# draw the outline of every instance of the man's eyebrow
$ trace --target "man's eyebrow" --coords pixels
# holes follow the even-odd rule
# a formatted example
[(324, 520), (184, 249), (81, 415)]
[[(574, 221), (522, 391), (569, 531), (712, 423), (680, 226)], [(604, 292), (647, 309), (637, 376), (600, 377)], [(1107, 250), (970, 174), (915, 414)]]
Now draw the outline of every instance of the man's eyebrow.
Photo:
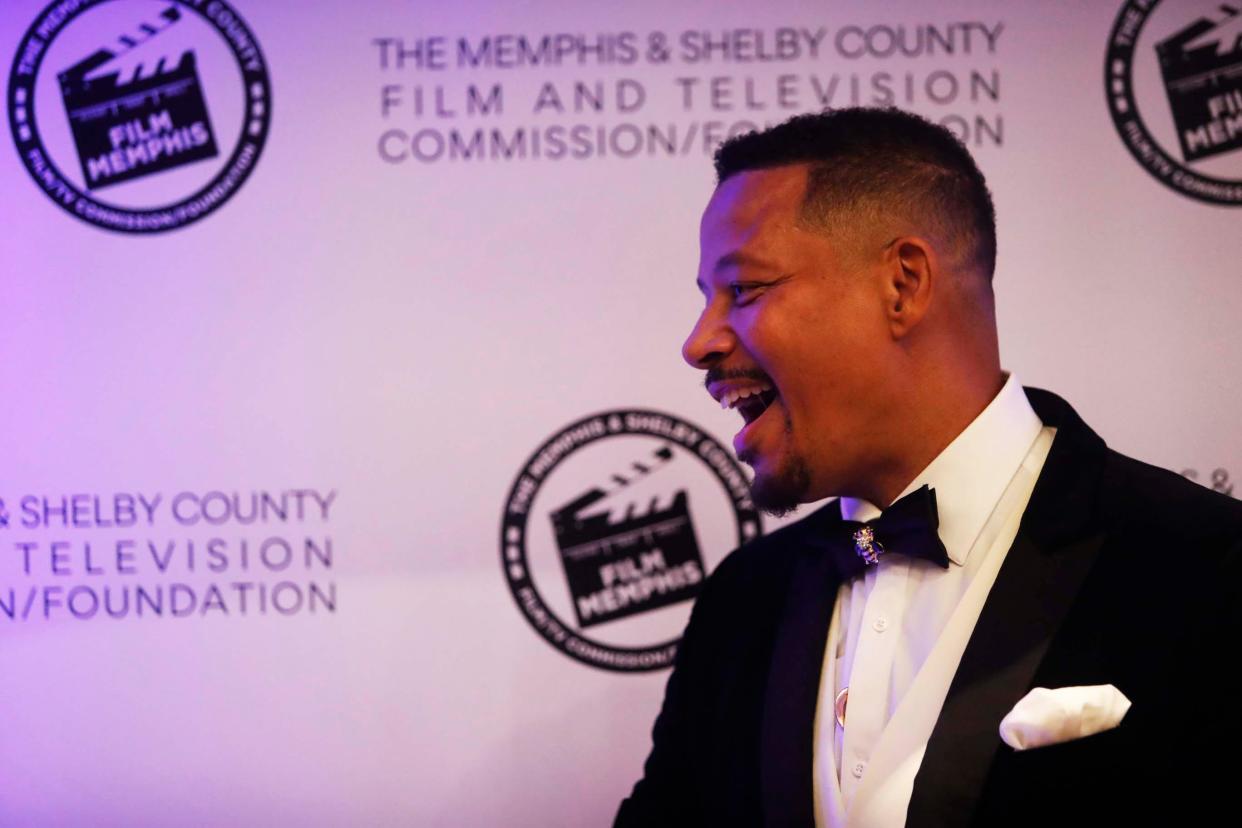
[[(713, 273), (731, 267), (748, 267), (772, 271), (779, 271), (777, 267), (758, 256), (742, 251), (731, 251), (718, 258), (713, 269)], [(707, 294), (707, 286), (701, 276), (696, 279), (696, 284), (701, 293)]]
[(718, 271), (728, 267), (737, 267), (746, 266), (768, 270), (778, 270), (778, 268), (762, 258), (743, 251), (732, 251), (721, 256), (715, 263), (714, 271)]

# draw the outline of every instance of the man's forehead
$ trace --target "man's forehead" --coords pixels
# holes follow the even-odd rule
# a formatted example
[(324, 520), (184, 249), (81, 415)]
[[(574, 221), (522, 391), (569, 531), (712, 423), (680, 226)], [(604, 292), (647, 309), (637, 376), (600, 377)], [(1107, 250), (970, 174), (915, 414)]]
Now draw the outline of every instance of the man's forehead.
[(799, 164), (737, 173), (718, 185), (707, 205), (701, 223), (701, 234), (716, 233), (752, 232), (765, 225), (780, 224), (791, 225), (797, 221), (807, 186), (807, 165)]
[(780, 269), (782, 260), (788, 259), (791, 236), (803, 233), (798, 221), (806, 185), (806, 166), (800, 165), (737, 173), (717, 187), (704, 213), (700, 228), (700, 264), (697, 282), (701, 288), (711, 274), (737, 267)]

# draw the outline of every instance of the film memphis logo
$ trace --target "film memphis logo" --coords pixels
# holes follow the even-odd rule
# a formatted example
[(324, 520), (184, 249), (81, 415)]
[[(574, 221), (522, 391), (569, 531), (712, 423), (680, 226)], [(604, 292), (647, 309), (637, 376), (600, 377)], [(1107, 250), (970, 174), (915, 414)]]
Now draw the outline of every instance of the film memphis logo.
[(1221, 5), (1219, 19), (1201, 18), (1156, 44), (1156, 50), (1184, 160), (1189, 163), (1242, 147), (1242, 12), (1231, 6)]
[(666, 446), (657, 449), (647, 460), (634, 462), (624, 474), (612, 474), (609, 488), (594, 486), (551, 513), (554, 534), (578, 623), (582, 629), (696, 597), (704, 575), (704, 566), (690, 514), (686, 489), (675, 490), (668, 505), (660, 509), (660, 497), (653, 497), (643, 510), (631, 501), (620, 516), (604, 505), (636, 481), (659, 470), (673, 458), (672, 449)]
[(94, 190), (217, 156), (219, 152), (204, 99), (194, 51), (185, 50), (173, 66), (162, 56), (150, 74), (144, 75), (141, 63), (124, 82), (118, 72), (100, 73), (111, 61), (157, 37), (182, 19), (179, 9), (170, 6), (152, 23), (142, 22), (134, 31), (120, 36), (113, 48), (101, 48), (57, 76), (87, 188)]

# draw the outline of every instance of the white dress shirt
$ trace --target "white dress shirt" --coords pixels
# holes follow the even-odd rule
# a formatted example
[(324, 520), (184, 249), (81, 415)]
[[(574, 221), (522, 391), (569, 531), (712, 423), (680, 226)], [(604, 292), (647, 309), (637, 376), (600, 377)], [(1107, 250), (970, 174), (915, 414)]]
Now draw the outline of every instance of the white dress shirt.
[[(994, 399), (902, 492), (901, 497), (926, 484), (936, 491), (940, 536), (951, 560), (947, 571), (928, 561), (890, 553), (839, 589), (828, 634), (815, 721), (814, 788), (817, 826), (903, 826), (915, 776), (947, 691), (987, 595), (1012, 542), (1056, 431), (1042, 425), (1012, 374)], [(839, 507), (846, 520), (867, 521), (879, 517), (880, 509), (865, 501), (842, 497)], [(849, 687), (844, 729), (836, 723), (834, 703), (840, 690)]]

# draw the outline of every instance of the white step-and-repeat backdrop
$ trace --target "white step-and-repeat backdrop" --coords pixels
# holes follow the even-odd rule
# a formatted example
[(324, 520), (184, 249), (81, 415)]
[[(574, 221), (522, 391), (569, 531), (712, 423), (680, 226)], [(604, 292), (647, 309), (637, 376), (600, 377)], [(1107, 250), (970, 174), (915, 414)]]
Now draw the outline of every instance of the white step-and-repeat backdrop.
[(0, 345), (5, 393), (0, 445), (0, 823), (7, 825), (604, 825), (638, 774), (673, 652), (698, 585), (730, 548), (775, 526), (755, 511), (729, 446), (736, 416), (716, 408), (678, 350), (697, 314), (697, 221), (712, 188), (711, 151), (727, 136), (825, 106), (893, 103), (946, 124), (974, 151), (995, 192), (999, 218), (998, 296), (1004, 364), (1024, 381), (1064, 394), (1114, 447), (1238, 496), (1242, 471), (1242, 260), (1242, 14), (1212, 2), (431, 3), (264, 0), (6, 0), (0, 13), (8, 134), (0, 158)]

